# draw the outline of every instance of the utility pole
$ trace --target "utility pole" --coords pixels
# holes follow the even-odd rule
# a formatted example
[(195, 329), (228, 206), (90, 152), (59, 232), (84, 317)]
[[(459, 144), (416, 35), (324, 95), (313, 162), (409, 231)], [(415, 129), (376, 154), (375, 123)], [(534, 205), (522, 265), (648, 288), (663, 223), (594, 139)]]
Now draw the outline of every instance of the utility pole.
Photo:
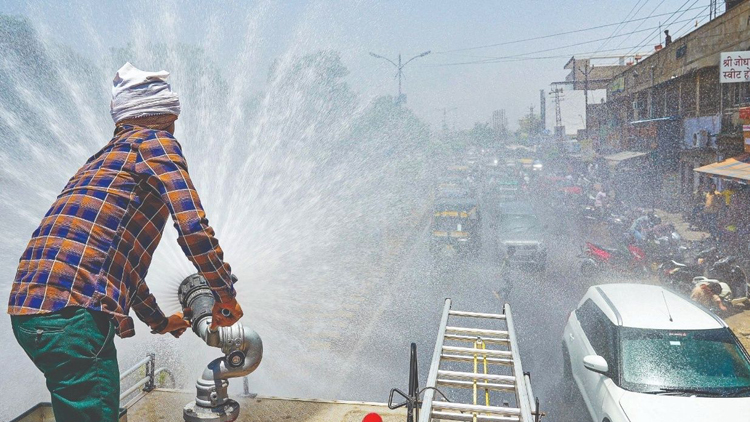
[(492, 117), (493, 131), (495, 132), (495, 136), (497, 141), (504, 140), (507, 136), (507, 129), (508, 123), (505, 109), (500, 109), (493, 112)]
[[(447, 133), (449, 129), (447, 121), (447, 113), (449, 112), (456, 111), (457, 107), (445, 107), (441, 108), (438, 108), (435, 110), (442, 111), (443, 115), (442, 127), (444, 132)], [(455, 123), (454, 125), (454, 130), (455, 128)]]
[(593, 69), (593, 66), (589, 67), (587, 67), (585, 71), (580, 69), (578, 69), (584, 76), (584, 87), (585, 103), (587, 107), (588, 105), (588, 99), (589, 75)]
[(544, 131), (546, 130), (546, 99), (545, 90), (541, 88), (540, 93), (540, 114), (541, 126), (541, 130)]
[(402, 64), (402, 58), (399, 52), (398, 59), (398, 64), (391, 60), (383, 56), (370, 52), (370, 55), (376, 58), (382, 59), (387, 61), (396, 67), (397, 71), (396, 76), (398, 79), (398, 95), (396, 103), (399, 104), (406, 102), (405, 98), (402, 93), (402, 84), (403, 70), (408, 63), (418, 58), (423, 57), (431, 53), (431, 51), (427, 51), (425, 52), (413, 57)]
[(563, 88), (559, 88), (555, 87), (549, 94), (554, 96), (555, 110), (555, 122), (556, 120), (555, 129), (555, 135), (558, 140), (562, 141), (564, 137), (564, 128), (562, 125), (561, 109), (560, 104), (564, 99), (562, 96), (563, 92)]
[(585, 106), (584, 112), (585, 118), (584, 125), (584, 129), (588, 131), (588, 109), (589, 99), (588, 95), (589, 85), (589, 76), (593, 68), (593, 64), (590, 68), (588, 65), (588, 60), (587, 63), (586, 70), (577, 69), (584, 75), (584, 84)]

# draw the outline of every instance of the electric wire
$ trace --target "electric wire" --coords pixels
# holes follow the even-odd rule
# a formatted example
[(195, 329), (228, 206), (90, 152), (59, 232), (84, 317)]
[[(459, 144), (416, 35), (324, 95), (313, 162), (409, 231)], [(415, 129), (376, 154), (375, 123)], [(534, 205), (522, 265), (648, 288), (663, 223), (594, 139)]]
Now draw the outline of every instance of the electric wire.
[[(521, 39), (472, 47), (469, 47), (438, 51), (433, 51), (432, 54), (448, 54), (456, 52), (468, 51), (515, 44), (543, 39), (591, 31), (614, 26), (622, 25), (624, 23), (631, 23), (655, 18), (668, 15), (674, 12), (665, 12), (667, 13), (657, 14), (644, 18), (640, 18), (606, 24), (585, 28), (567, 31), (545, 35)], [(698, 10), (699, 7), (693, 8)]]
[(613, 38), (619, 31), (619, 30), (625, 26), (625, 22), (632, 17), (636, 16), (640, 11), (648, 2), (650, 0), (646, 0), (637, 11), (633, 12), (636, 8), (641, 2), (641, 0), (639, 0), (628, 13), (620, 25), (618, 25), (609, 37), (600, 45), (599, 49), (604, 48), (611, 38)]
[[(638, 47), (635, 48), (635, 50), (642, 48), (642, 47), (647, 45), (653, 41), (660, 33), (656, 33), (658, 34), (648, 36), (640, 43)], [(677, 19), (679, 19), (690, 9), (684, 9), (681, 14), (675, 18), (675, 20), (676, 21), (670, 23), (673, 24), (678, 23), (683, 23), (681, 22), (677, 22)], [(708, 6), (705, 6), (699, 13), (699, 14), (703, 13), (707, 8), (708, 10)], [(670, 24), (668, 23), (671, 16), (669, 17), (665, 23), (665, 26)], [(691, 6), (691, 7), (695, 5), (699, 0), (695, 0)], [(683, 7), (691, 0), (689, 0), (681, 7)], [(679, 10), (675, 12), (675, 14), (681, 10), (677, 9)]]
[[(426, 67), (441, 67), (478, 64), (489, 64), (530, 61), (552, 59), (569, 58), (571, 55), (576, 56), (583, 56), (593, 54), (594, 50), (587, 52), (579, 52), (556, 55), (531, 57), (519, 56), (509, 56), (492, 61), (488, 61), (484, 60), (478, 61), (452, 63), (425, 65), (422, 66)], [(708, 35), (704, 35), (704, 38), (709, 38), (713, 37), (730, 35), (745, 31), (735, 31), (733, 32)], [(622, 51), (622, 48), (614, 48), (602, 50), (599, 52), (618, 51)], [(611, 56), (598, 57), (594, 56), (588, 56), (589, 59), (606, 58), (611, 58)], [(624, 47), (633, 49), (639, 46), (633, 46), (631, 47)], [(618, 57), (627, 57), (624, 55), (618, 55)]]
[[(546, 49), (523, 53), (516, 54), (508, 56), (487, 56), (465, 55), (456, 54), (456, 56), (483, 59), (490, 61), (498, 58), (517, 57), (521, 57), (525, 55), (533, 54), (552, 51), (588, 44), (608, 39), (611, 37), (605, 37), (592, 40), (579, 42), (571, 44), (567, 44), (562, 46), (553, 47)], [(639, 33), (651, 31), (661, 27), (651, 27), (635, 31), (635, 33)], [(626, 36), (633, 33), (625, 33), (614, 36), (614, 38)], [(692, 20), (684, 20), (677, 23), (687, 22)]]
[[(430, 67), (441, 66), (471, 64), (493, 63), (499, 61), (503, 61), (507, 59), (522, 58), (534, 54), (563, 50), (567, 48), (579, 46), (603, 40), (606, 38), (604, 38), (580, 42), (561, 46), (524, 53), (501, 56), (488, 57), (468, 56), (471, 57), (480, 58), (481, 60), (452, 63), (443, 63), (430, 66)], [(620, 51), (626, 48), (636, 48), (634, 47), (619, 47), (610, 49), (590, 51), (582, 54), (595, 54), (599, 52)], [(651, 31), (657, 27), (653, 27), (640, 30), (635, 32), (644, 32)], [(687, 20), (679, 21), (679, 23), (687, 22), (691, 22), (693, 18)], [(625, 36), (631, 34), (631, 33), (617, 35), (616, 37)]]
[[(654, 13), (666, 0), (662, 0), (652, 11), (647, 17), (651, 17)], [(629, 36), (624, 39), (620, 41), (620, 43), (615, 47), (620, 47), (626, 40), (630, 38)], [(636, 28), (636, 31), (643, 23), (642, 21)], [(684, 6), (685, 5), (681, 6), (684, 7)], [(661, 27), (661, 25), (658, 26)]]

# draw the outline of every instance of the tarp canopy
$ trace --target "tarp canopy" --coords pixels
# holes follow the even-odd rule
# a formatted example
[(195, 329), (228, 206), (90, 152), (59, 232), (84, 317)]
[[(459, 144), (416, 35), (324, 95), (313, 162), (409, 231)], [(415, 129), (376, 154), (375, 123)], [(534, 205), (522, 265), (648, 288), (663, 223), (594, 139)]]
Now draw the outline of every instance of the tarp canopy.
[(694, 169), (694, 171), (737, 181), (750, 181), (750, 154), (744, 154), (739, 156), (715, 163)]
[(612, 162), (612, 164), (616, 164), (623, 161), (630, 159), (647, 155), (649, 153), (641, 152), (628, 151), (624, 151), (611, 155), (603, 157), (608, 161)]

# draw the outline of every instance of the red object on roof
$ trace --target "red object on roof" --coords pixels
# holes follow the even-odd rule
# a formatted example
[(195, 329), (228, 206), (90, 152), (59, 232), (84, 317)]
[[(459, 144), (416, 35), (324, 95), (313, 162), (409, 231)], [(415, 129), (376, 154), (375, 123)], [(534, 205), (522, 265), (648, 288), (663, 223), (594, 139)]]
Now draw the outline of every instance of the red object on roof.
[(366, 415), (362, 421), (363, 422), (383, 422), (383, 421), (380, 415), (376, 413), (370, 413)]

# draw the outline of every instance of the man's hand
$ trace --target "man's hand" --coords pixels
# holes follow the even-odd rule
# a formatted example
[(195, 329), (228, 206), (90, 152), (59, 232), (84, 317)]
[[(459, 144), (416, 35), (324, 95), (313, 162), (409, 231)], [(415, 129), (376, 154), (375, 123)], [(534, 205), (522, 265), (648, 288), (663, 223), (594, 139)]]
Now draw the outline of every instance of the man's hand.
[(158, 333), (163, 334), (169, 333), (176, 338), (180, 337), (190, 325), (188, 321), (184, 319), (182, 313), (178, 312), (168, 317), (167, 320), (168, 321), (166, 327)]
[(243, 312), (239, 304), (236, 299), (232, 299), (230, 302), (222, 303), (216, 301), (212, 309), (212, 321), (210, 329), (213, 330), (220, 326), (227, 327), (232, 325), (241, 319)]

